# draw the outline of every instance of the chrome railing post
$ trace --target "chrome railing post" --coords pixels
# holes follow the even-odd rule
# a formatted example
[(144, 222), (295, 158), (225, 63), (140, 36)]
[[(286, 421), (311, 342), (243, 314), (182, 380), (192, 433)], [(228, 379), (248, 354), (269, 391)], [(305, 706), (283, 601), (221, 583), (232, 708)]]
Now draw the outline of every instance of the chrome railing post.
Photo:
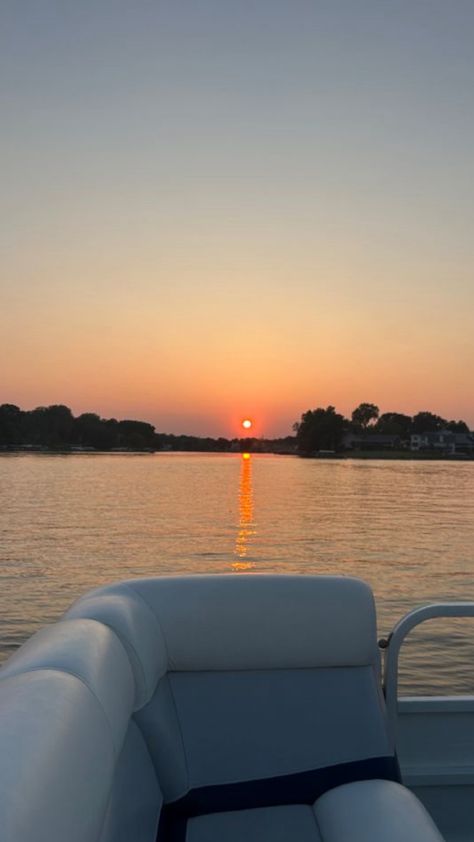
[(425, 621), (441, 617), (474, 617), (474, 602), (447, 602), (443, 603), (430, 604), (414, 610), (405, 615), (396, 625), (385, 643), (384, 672), (383, 686), (386, 703), (388, 721), (391, 737), (395, 746), (396, 742), (397, 717), (398, 713), (398, 668), (400, 648), (406, 637), (412, 629)]

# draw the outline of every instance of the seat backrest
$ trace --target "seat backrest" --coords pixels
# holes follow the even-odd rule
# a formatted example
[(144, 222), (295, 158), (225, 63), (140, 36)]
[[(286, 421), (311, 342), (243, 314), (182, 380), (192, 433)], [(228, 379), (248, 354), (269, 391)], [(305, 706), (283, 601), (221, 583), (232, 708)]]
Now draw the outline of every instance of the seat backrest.
[[(130, 720), (135, 696), (134, 676), (126, 651), (111, 629), (92, 619), (78, 619), (53, 625), (40, 631), (15, 653), (0, 671), (0, 822), (2, 842), (108, 842), (122, 838), (114, 833), (119, 811), (124, 825), (139, 801), (145, 831), (134, 836), (137, 842), (154, 839), (161, 802), (157, 780), (142, 737), (134, 733)], [(128, 801), (117, 808), (126, 768), (131, 771), (138, 793), (134, 796), (133, 787), (128, 787)]]
[(129, 653), (136, 680), (135, 717), (151, 753), (166, 804), (185, 801), (202, 804), (236, 806), (277, 800), (296, 783), (300, 794), (306, 785), (313, 794), (318, 780), (341, 782), (359, 777), (394, 777), (396, 766), (386, 724), (380, 681), (374, 602), (370, 589), (359, 580), (331, 577), (254, 575), (250, 574), (136, 580), (96, 591), (74, 605), (65, 617), (93, 617), (112, 627)]

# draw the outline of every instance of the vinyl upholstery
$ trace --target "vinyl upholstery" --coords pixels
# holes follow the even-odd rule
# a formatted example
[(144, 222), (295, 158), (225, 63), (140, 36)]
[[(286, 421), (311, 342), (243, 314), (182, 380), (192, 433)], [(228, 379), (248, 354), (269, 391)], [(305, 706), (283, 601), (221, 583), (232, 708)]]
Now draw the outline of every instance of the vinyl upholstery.
[(188, 824), (187, 842), (260, 842), (265, 839), (274, 842), (443, 842), (441, 835), (419, 801), (405, 788), (394, 782), (376, 780), (351, 783), (332, 790), (322, 797), (312, 806), (299, 805), (217, 814), (191, 819)]
[(116, 635), (105, 625), (91, 618), (58, 623), (40, 631), (21, 647), (0, 671), (0, 837), (3, 842), (121, 842), (148, 842), (155, 836), (162, 799), (158, 782), (144, 738), (131, 718), (135, 695), (135, 681), (127, 653)]
[[(374, 600), (368, 587), (356, 579), (328, 577), (250, 576), (208, 576), (140, 580), (96, 591), (72, 607), (66, 618), (93, 617), (110, 626), (133, 657), (140, 709), (135, 716), (149, 747), (166, 802), (176, 801), (197, 788), (299, 773), (334, 764), (394, 754), (386, 729), (380, 686)], [(149, 645), (153, 634), (154, 648)]]
[[(353, 835), (365, 812), (355, 806), (374, 800), (374, 816), (387, 814), (396, 834), (397, 804), (403, 803), (408, 816), (406, 841), (435, 842), (440, 839), (420, 804), (392, 780), (338, 784), (369, 777), (371, 770), (381, 770), (381, 777), (392, 777), (396, 763), (385, 720), (373, 599), (370, 589), (357, 579), (311, 576), (223, 575), (137, 580), (98, 589), (78, 600), (58, 623), (38, 633), (0, 670), (0, 758), (14, 756), (12, 764), (0, 759), (0, 826), (6, 828), (5, 842), (155, 842), (157, 831), (160, 842), (207, 842), (313, 840), (317, 842), (375, 842), (381, 835)], [(356, 817), (345, 827), (340, 815), (347, 810)], [(389, 842), (399, 842), (397, 835), (382, 837)]]

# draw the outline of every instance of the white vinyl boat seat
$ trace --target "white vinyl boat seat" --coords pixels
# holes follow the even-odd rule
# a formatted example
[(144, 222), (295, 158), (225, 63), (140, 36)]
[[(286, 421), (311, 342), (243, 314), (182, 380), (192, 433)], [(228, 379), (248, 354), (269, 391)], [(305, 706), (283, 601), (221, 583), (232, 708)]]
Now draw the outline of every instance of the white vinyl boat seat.
[(196, 818), (188, 820), (186, 842), (443, 842), (441, 835), (421, 804), (409, 790), (396, 783), (380, 780), (370, 780), (345, 785), (329, 791), (313, 805), (294, 805), (221, 813)]
[(0, 790), (0, 823), (6, 830), (5, 842), (191, 842), (299, 842), (412, 842), (435, 842), (441, 838), (420, 803), (399, 784), (398, 764), (387, 728), (382, 694), (373, 599), (369, 587), (355, 579), (311, 576), (223, 575), (137, 580), (95, 590), (75, 603), (60, 622), (36, 634), (0, 671), (0, 758)]

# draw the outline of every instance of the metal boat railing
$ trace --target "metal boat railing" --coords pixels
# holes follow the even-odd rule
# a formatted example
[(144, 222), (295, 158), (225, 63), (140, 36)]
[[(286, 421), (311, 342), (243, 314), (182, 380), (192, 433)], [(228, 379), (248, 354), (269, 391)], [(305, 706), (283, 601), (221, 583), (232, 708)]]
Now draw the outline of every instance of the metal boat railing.
[(395, 745), (396, 739), (398, 708), (398, 670), (400, 649), (407, 635), (417, 626), (426, 621), (438, 618), (449, 618), (474, 617), (474, 602), (447, 602), (443, 603), (430, 604), (414, 610), (405, 615), (396, 625), (387, 639), (379, 641), (379, 645), (385, 652), (383, 685), (390, 733)]

